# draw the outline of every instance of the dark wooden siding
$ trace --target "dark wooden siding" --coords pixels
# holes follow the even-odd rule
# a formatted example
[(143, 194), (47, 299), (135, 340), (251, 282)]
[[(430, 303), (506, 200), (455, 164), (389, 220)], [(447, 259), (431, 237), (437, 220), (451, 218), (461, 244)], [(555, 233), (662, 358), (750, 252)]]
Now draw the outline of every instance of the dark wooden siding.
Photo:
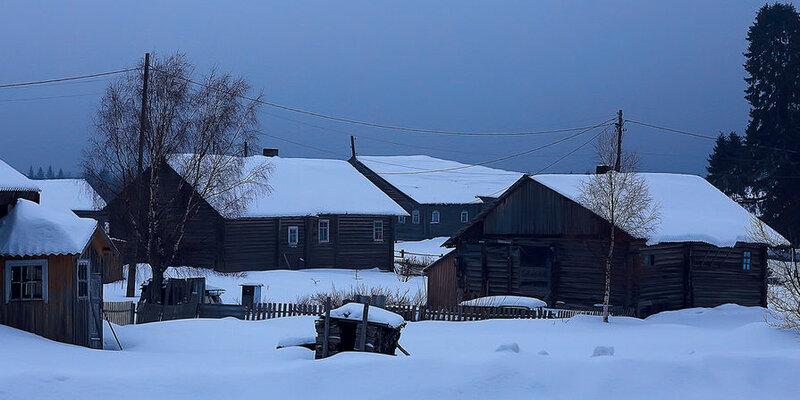
[[(690, 245), (689, 254), (691, 265), (691, 293), (693, 307), (711, 307), (727, 303), (733, 303), (746, 306), (766, 306), (766, 251), (763, 247), (745, 246), (739, 246), (732, 248), (722, 248), (709, 245), (696, 243)], [(743, 254), (746, 250), (751, 253), (751, 268), (748, 272), (743, 270)]]
[(224, 262), (220, 266), (219, 270), (231, 272), (237, 271), (277, 269), (277, 250), (278, 220), (273, 218), (261, 218), (257, 219), (231, 220), (225, 220)]
[[(635, 267), (637, 279), (636, 292), (638, 303), (637, 307), (645, 314), (649, 314), (661, 311), (678, 309), (689, 306), (691, 302), (688, 292), (689, 284), (687, 257), (688, 246), (684, 243), (670, 243), (653, 246), (642, 247), (635, 259)], [(649, 266), (647, 258), (652, 257), (653, 264)]]
[[(337, 241), (338, 245), (337, 256), (337, 266), (343, 268), (378, 268), (389, 270), (393, 268), (394, 252), (394, 225), (395, 217), (385, 216), (366, 216), (340, 215), (338, 219), (338, 226)], [(373, 221), (383, 221), (384, 229), (384, 239), (380, 241), (373, 241)]]
[(427, 305), (433, 307), (449, 307), (457, 305), (462, 301), (463, 294), (458, 284), (457, 259), (454, 250), (443, 257), (425, 270), (427, 278)]
[(40, 197), (38, 192), (32, 191), (0, 191), (0, 218), (4, 217), (7, 213), (10, 207), (14, 205), (18, 199), (22, 198), (28, 200), (39, 203)]

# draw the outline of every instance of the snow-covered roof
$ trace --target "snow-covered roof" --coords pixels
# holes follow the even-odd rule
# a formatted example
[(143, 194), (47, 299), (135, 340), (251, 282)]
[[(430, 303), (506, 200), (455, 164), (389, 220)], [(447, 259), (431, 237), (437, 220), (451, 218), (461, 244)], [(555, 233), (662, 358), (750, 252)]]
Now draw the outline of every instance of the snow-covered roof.
[[(733, 247), (737, 242), (754, 243), (768, 243), (762, 238), (754, 237), (756, 217), (701, 177), (693, 175), (664, 173), (640, 173), (647, 183), (651, 195), (658, 208), (660, 218), (657, 226), (647, 243), (652, 244), (671, 242), (703, 242), (722, 247)], [(579, 202), (581, 184), (591, 175), (575, 174), (546, 174), (531, 176), (538, 182), (574, 201)], [(785, 242), (784, 238), (767, 226), (767, 233), (776, 240)]]
[[(390, 215), (408, 215), (403, 209), (346, 161), (329, 159), (267, 157), (259, 155), (243, 158), (241, 173), (245, 176), (249, 176), (251, 171), (268, 166), (267, 184), (270, 190), (261, 191), (250, 200), (238, 218), (259, 217), (301, 216), (329, 214)], [(211, 198), (205, 199), (223, 215), (229, 215)], [(169, 164), (180, 173), (179, 165), (174, 157)]]
[(25, 199), (19, 199), (16, 204), (6, 216), (0, 220), (0, 255), (9, 256), (64, 255), (75, 254), (81, 254), (97, 228), (97, 223), (94, 219), (78, 217), (69, 211), (45, 207)]
[(85, 179), (48, 179), (35, 181), (41, 189), (40, 204), (49, 207), (56, 207), (64, 210), (81, 211), (95, 211), (103, 209), (106, 204), (88, 183)]
[(35, 182), (13, 168), (2, 160), (0, 160), (0, 191), (39, 191), (39, 187)]
[(519, 307), (531, 309), (547, 307), (547, 303), (537, 298), (521, 296), (503, 295), (499, 295), (497, 296), (487, 296), (461, 302), (460, 305), (464, 306), (487, 307)]
[[(401, 191), (419, 203), (424, 204), (459, 204), (480, 202), (477, 196), (497, 197), (524, 174), (521, 173), (479, 166), (471, 166), (454, 161), (439, 159), (424, 155), (413, 155), (411, 156), (358, 156), (357, 160)], [(414, 173), (414, 172), (436, 170), (437, 172)]]
[[(403, 325), (405, 321), (402, 316), (387, 310), (374, 306), (368, 306), (369, 311), (367, 317), (369, 322), (387, 325), (391, 327), (397, 328)], [(348, 303), (340, 307), (330, 311), (330, 317), (357, 321), (361, 321), (363, 317), (364, 304), (358, 303)]]

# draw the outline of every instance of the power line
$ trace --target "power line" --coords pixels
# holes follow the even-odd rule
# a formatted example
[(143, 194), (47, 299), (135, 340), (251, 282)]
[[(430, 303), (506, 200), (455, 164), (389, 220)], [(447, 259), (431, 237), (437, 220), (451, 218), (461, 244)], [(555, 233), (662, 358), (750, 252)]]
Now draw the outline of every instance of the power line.
[(306, 144), (281, 137), (263, 132), (262, 130), (257, 133), (262, 136), (266, 136), (299, 146), (315, 150), (321, 152), (334, 155), (338, 157), (342, 157), (342, 154), (329, 150)]
[(0, 102), (4, 103), (7, 102), (21, 102), (41, 100), (45, 100), (65, 98), (81, 97), (96, 96), (102, 95), (104, 93), (88, 93), (84, 94), (62, 95), (55, 96), (35, 97), (24, 98), (4, 99), (0, 99)]
[(79, 80), (99, 77), (113, 75), (133, 71), (139, 68), (128, 68), (119, 70), (103, 72), (91, 74), (76, 76), (33, 81), (12, 83), (0, 84), (0, 89), (22, 87), (39, 85), (60, 82)]
[(576, 152), (588, 144), (592, 142), (598, 138), (598, 137), (607, 132), (608, 128), (607, 126), (604, 130), (592, 136), (591, 138), (572, 150), (566, 153), (556, 160), (552, 162), (543, 168), (539, 169), (535, 174), (537, 175), (542, 173), (545, 171)]
[(577, 133), (549, 143), (527, 150), (502, 157), (473, 164), (456, 167), (405, 172), (387, 173), (382, 173), (385, 175), (402, 175), (428, 173), (439, 172), (446, 172), (463, 169), (499, 162), (529, 154), (553, 146), (557, 144), (581, 135), (589, 131), (602, 126), (609, 126), (609, 123), (615, 118), (612, 118), (599, 124), (597, 124)]
[[(478, 132), (445, 130), (410, 127), (383, 124), (372, 122), (330, 115), (298, 108), (243, 95), (236, 95), (237, 97), (271, 107), (333, 121), (381, 129), (418, 133), (422, 133), (442, 135), (467, 136), (519, 136), (540, 135), (580, 131), (589, 128), (593, 128), (593, 126), (587, 126), (546, 130), (510, 132), (493, 131), (489, 132)], [(175, 75), (175, 77), (193, 84), (230, 95), (235, 95), (235, 94), (213, 86), (184, 77)], [(169, 73), (160, 70), (154, 67), (153, 69), (158, 72)]]

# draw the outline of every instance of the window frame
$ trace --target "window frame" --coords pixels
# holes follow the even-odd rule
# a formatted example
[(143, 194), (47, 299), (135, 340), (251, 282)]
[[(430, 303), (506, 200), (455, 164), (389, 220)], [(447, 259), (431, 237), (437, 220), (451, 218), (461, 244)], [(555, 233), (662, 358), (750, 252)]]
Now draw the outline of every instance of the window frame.
[(373, 223), (373, 227), (372, 231), (373, 235), (373, 241), (376, 242), (384, 242), (385, 238), (384, 231), (384, 221), (380, 220), (374, 220)]
[(644, 256), (644, 265), (648, 267), (652, 267), (655, 266), (655, 254), (647, 254), (645, 255)]
[[(330, 219), (318, 219), (318, 243), (330, 243)], [(325, 235), (324, 241), (322, 233), (324, 230)], [(323, 224), (325, 225), (324, 229), (323, 231)]]
[[(4, 274), (4, 299), (5, 303), (13, 302), (48, 301), (48, 288), (49, 284), (48, 277), (48, 261), (45, 259), (31, 259), (29, 260), (9, 260), (5, 261)], [(27, 298), (11, 299), (13, 269), (25, 267), (41, 267), (41, 298)], [(21, 284), (28, 283), (23, 281)]]
[(398, 220), (398, 223), (401, 224), (405, 224), (406, 222), (406, 216), (404, 215), (399, 215), (397, 216)]
[[(290, 247), (295, 247), (299, 245), (299, 226), (293, 225), (287, 227), (287, 242)], [(294, 236), (295, 240), (293, 242), (292, 239), (292, 232), (294, 232)]]
[(431, 219), (430, 223), (433, 224), (439, 224), (441, 221), (441, 213), (437, 210), (433, 210), (431, 213)]
[(469, 212), (466, 210), (462, 210), (460, 214), (460, 219), (461, 223), (468, 223), (469, 221)]
[(412, 211), (412, 224), (419, 224), (420, 222), (420, 211), (416, 209)]
[[(79, 259), (76, 264), (76, 297), (79, 299), (89, 299), (91, 276), (91, 263), (89, 259)], [(82, 266), (86, 266), (86, 275), (84, 279), (81, 278), (80, 270)], [(86, 284), (85, 287), (85, 294), (81, 295), (81, 284), (82, 282)]]
[(742, 256), (742, 268), (743, 272), (748, 272), (752, 271), (752, 255), (751, 251), (743, 251)]

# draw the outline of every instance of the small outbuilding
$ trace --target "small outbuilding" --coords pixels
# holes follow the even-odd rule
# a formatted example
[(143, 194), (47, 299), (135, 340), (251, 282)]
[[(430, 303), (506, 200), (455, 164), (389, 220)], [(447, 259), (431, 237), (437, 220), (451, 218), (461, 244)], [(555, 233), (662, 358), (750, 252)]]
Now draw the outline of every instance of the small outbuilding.
[(405, 324), (403, 317), (397, 314), (375, 306), (371, 306), (359, 303), (348, 303), (340, 307), (329, 311), (329, 317), (323, 315), (316, 321), (315, 326), (317, 334), (315, 358), (324, 358), (340, 352), (351, 351), (358, 351), (378, 353), (393, 355), (399, 346), (400, 333)]
[(70, 212), (49, 208), (25, 199), (18, 199), (7, 215), (0, 220), (0, 274), (3, 278), (3, 283), (0, 287), (0, 324), (31, 332), (53, 340), (99, 349), (103, 347), (103, 335), (102, 280), (106, 270), (120, 267), (116, 249), (107, 235), (94, 219), (79, 217)]

